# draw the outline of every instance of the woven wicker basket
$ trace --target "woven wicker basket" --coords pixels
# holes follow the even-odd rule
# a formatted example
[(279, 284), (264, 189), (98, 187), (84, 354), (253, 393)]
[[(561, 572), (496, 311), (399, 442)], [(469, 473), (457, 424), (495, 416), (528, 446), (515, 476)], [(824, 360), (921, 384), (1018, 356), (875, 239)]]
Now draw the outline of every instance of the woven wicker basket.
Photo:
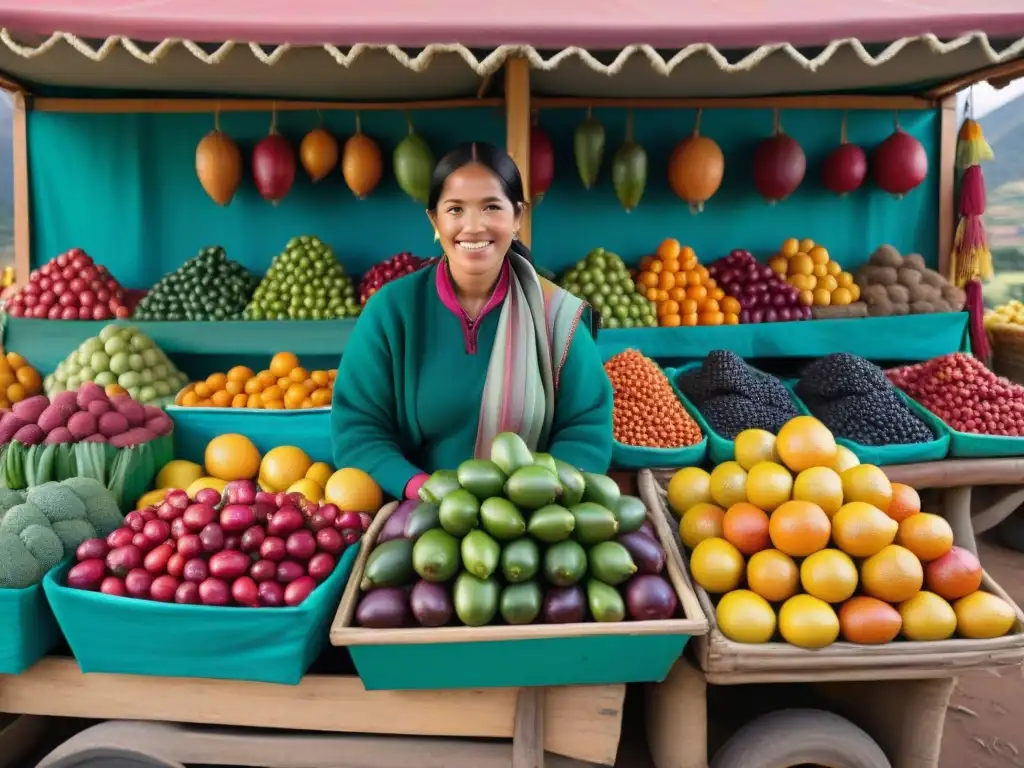
[(993, 349), (993, 358), (992, 367), (995, 373), (1005, 377), (1016, 383), (1024, 385), (1024, 326), (1019, 326), (1007, 324), (1001, 324), (992, 327), (989, 331)]

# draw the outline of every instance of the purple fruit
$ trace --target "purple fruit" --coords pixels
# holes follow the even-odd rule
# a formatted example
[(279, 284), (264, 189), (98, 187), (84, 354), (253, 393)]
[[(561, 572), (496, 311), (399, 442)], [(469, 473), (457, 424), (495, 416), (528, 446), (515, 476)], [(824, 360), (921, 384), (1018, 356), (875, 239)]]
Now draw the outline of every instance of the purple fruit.
[(448, 588), (442, 584), (428, 582), (421, 580), (412, 589), (410, 599), (412, 614), (420, 625), (426, 627), (438, 627), (447, 624), (451, 619), (453, 612), (453, 608)]
[(676, 611), (678, 601), (674, 590), (662, 576), (643, 574), (635, 576), (628, 581), (625, 587), (625, 600), (629, 616), (636, 621), (671, 619)]

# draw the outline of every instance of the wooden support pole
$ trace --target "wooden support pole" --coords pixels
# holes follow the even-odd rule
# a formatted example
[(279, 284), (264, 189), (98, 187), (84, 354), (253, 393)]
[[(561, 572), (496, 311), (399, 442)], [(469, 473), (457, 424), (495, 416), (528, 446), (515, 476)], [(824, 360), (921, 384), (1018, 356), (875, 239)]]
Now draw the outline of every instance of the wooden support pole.
[[(530, 200), (530, 135), (531, 101), (530, 89), (529, 62), (525, 59), (511, 59), (506, 64), (505, 81), (506, 129), (506, 147), (509, 154), (519, 167), (527, 199)], [(528, 206), (519, 229), (518, 239), (529, 247), (531, 240), (531, 211)]]
[(12, 137), (13, 153), (13, 185), (14, 251), (15, 280), (17, 285), (27, 284), (31, 268), (29, 176), (26, 103), (23, 93), (12, 93), (11, 97), (13, 106), (13, 133)]
[(942, 102), (940, 114), (939, 160), (938, 177), (938, 273), (948, 276), (956, 225), (955, 189), (956, 185), (956, 158), (958, 131), (956, 108), (956, 95), (945, 98)]

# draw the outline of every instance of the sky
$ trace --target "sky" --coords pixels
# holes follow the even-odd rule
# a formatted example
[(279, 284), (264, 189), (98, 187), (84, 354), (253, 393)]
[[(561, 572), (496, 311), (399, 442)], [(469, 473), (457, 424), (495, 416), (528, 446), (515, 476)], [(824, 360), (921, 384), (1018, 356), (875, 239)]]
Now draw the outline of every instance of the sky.
[(1008, 102), (1016, 99), (1024, 95), (1024, 79), (1018, 79), (1001, 89), (996, 89), (984, 82), (976, 85), (972, 89), (962, 92), (959, 100), (961, 110), (968, 91), (973, 90), (975, 118), (980, 118)]

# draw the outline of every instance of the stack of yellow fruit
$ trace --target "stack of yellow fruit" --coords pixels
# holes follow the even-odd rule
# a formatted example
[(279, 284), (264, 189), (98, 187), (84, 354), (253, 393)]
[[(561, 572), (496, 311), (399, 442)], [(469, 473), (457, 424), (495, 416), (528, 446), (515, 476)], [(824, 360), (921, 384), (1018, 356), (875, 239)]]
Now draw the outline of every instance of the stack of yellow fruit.
[(696, 584), (719, 598), (716, 610), (717, 626), (726, 637), (741, 643), (767, 643), (779, 632), (784, 641), (803, 648), (822, 648), (839, 639), (858, 644), (885, 644), (899, 637), (915, 641), (945, 640), (956, 634), (970, 640), (1006, 635), (1016, 625), (1016, 607), (981, 588), (982, 569), (975, 555), (954, 545), (952, 529), (941, 516), (920, 511), (920, 499), (914, 488), (890, 482), (880, 467), (861, 464), (851, 452), (837, 444), (821, 421), (802, 415), (786, 423), (776, 436), (762, 430), (747, 430), (736, 437), (735, 460), (717, 465), (711, 473), (691, 467), (676, 472), (668, 487), (669, 506), (680, 521), (680, 536), (689, 553), (690, 568)]
[(12, 352), (4, 353), (0, 350), (0, 408), (9, 409), (16, 403), (42, 393), (43, 383), (40, 374), (19, 354)]
[(773, 270), (799, 291), (801, 304), (805, 306), (844, 306), (858, 300), (860, 296), (860, 289), (855, 283), (852, 274), (843, 270), (839, 264), (831, 259), (827, 250), (810, 239), (789, 238), (783, 242), (779, 252), (767, 262)]
[(708, 269), (700, 264), (694, 250), (688, 246), (682, 246), (678, 240), (670, 238), (662, 242), (654, 255), (646, 256), (640, 261), (640, 271), (636, 278), (637, 290), (655, 304), (659, 327), (734, 325), (739, 323), (740, 303), (735, 297), (727, 296), (710, 275)]
[(236, 366), (226, 373), (214, 373), (202, 381), (190, 383), (176, 395), (175, 404), (186, 407), (211, 407), (265, 409), (305, 409), (326, 407), (330, 405), (336, 370), (319, 370), (309, 371), (301, 365), (297, 356), (289, 352), (280, 352), (273, 356), (268, 368), (257, 373), (244, 366)]
[(1024, 326), (1024, 303), (1018, 300), (1013, 300), (997, 306), (995, 309), (986, 311), (984, 317), (984, 326), (987, 331), (995, 326), (1000, 325)]

